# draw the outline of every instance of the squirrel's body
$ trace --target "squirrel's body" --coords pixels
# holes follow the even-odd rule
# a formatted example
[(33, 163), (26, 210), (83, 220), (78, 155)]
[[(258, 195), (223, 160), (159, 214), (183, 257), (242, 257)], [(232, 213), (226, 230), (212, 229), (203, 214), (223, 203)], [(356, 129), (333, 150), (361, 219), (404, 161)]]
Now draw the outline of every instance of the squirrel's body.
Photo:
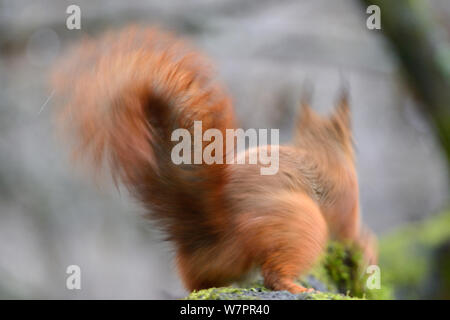
[[(235, 127), (233, 110), (228, 95), (215, 81), (204, 58), (174, 37), (153, 29), (129, 28), (121, 32), (106, 35), (97, 40), (86, 40), (57, 66), (53, 80), (56, 96), (66, 100), (61, 122), (68, 131), (74, 133), (77, 141), (76, 154), (88, 157), (97, 168), (108, 165), (115, 180), (124, 184), (133, 196), (140, 200), (147, 209), (149, 217), (156, 220), (175, 246), (179, 271), (186, 287), (190, 290), (223, 286), (240, 279), (254, 268), (260, 268), (267, 286), (272, 289), (299, 292), (307, 290), (293, 282), (296, 277), (307, 270), (317, 259), (330, 235), (338, 239), (358, 242), (365, 250), (369, 257), (373, 257), (371, 238), (360, 232), (357, 177), (354, 169), (348, 106), (344, 98), (330, 119), (318, 116), (304, 103), (293, 146), (279, 147), (279, 171), (274, 175), (260, 175), (260, 164), (176, 164), (171, 161), (171, 151), (175, 143), (171, 139), (172, 131), (181, 127), (192, 131), (194, 121), (202, 120), (203, 129), (216, 128), (222, 133)], [(203, 142), (203, 148), (209, 143)]]

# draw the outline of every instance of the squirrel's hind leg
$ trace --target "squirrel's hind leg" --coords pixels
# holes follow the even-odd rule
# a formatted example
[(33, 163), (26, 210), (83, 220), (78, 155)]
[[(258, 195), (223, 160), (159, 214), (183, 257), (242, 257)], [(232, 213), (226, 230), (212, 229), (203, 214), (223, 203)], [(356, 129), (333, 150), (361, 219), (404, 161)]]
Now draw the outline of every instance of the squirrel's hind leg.
[(205, 289), (213, 287), (220, 287), (227, 286), (241, 279), (244, 275), (248, 274), (252, 267), (250, 258), (242, 253), (242, 244), (232, 239), (230, 239), (218, 245), (212, 245), (189, 252), (183, 252), (183, 250), (178, 250), (177, 255), (177, 265), (180, 276), (184, 285), (189, 291)]
[(305, 273), (318, 259), (327, 241), (327, 225), (316, 203), (306, 195), (286, 193), (270, 199), (271, 204), (267, 208), (268, 212), (264, 214), (257, 212), (244, 215), (241, 225), (245, 231), (246, 243), (253, 249), (260, 264), (265, 286), (272, 290), (287, 290), (294, 294), (311, 291), (293, 282), (301, 275)]

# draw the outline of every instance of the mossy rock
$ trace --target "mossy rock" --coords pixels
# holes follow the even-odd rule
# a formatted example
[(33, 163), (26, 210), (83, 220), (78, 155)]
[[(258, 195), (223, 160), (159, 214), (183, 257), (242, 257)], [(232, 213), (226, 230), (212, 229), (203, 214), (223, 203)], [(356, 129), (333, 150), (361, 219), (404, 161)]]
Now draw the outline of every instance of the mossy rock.
[(357, 299), (342, 294), (317, 292), (297, 294), (293, 294), (287, 291), (271, 291), (265, 288), (258, 287), (254, 288), (245, 288), (224, 287), (220, 288), (212, 288), (193, 292), (187, 297), (184, 299), (191, 300), (352, 300)]
[(228, 300), (232, 299), (245, 300), (349, 300), (369, 298), (378, 298), (383, 297), (364, 290), (365, 286), (366, 277), (362, 270), (362, 256), (360, 252), (353, 247), (339, 243), (331, 242), (321, 260), (312, 270), (308, 275), (298, 279), (298, 283), (306, 287), (315, 289), (317, 291), (299, 294), (295, 294), (285, 291), (271, 291), (264, 287), (261, 278), (249, 285), (240, 287), (234, 287), (212, 288), (193, 292), (185, 299), (200, 300)]

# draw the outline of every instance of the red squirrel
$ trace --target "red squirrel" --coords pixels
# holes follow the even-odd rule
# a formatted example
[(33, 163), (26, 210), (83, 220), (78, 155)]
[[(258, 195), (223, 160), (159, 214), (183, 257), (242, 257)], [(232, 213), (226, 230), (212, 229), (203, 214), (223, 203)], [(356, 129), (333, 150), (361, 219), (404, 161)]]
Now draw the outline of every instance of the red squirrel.
[(175, 143), (171, 139), (171, 132), (182, 127), (192, 132), (194, 121), (201, 120), (204, 129), (214, 128), (225, 134), (225, 129), (236, 128), (235, 117), (230, 97), (217, 80), (208, 59), (176, 36), (154, 28), (128, 27), (123, 30), (109, 33), (94, 39), (84, 39), (57, 63), (52, 73), (52, 85), (60, 105), (57, 109), (58, 123), (75, 141), (74, 152), (78, 157), (82, 156), (98, 170), (107, 165), (114, 180), (122, 184), (145, 207), (148, 217), (156, 222), (175, 246), (177, 269), (187, 290), (226, 286), (259, 267), (267, 288), (298, 293), (308, 290), (294, 281), (317, 261), (329, 237), (360, 244), (370, 262), (376, 261), (375, 239), (371, 232), (360, 227), (358, 183), (354, 162), (349, 106), (345, 94), (329, 117), (319, 116), (306, 103), (302, 103), (293, 144), (279, 147), (279, 171), (273, 175), (260, 175), (261, 164), (174, 164), (171, 160), (171, 151)]

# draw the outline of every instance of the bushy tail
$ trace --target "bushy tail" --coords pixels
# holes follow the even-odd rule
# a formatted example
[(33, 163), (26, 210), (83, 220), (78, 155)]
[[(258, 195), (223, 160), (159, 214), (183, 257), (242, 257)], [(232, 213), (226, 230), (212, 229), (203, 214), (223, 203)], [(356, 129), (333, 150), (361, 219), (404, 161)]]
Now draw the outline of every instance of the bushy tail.
[[(223, 165), (191, 164), (175, 165), (171, 160), (171, 149), (178, 142), (171, 142), (171, 133), (178, 128), (186, 128), (193, 134), (193, 124), (196, 119), (203, 121), (203, 130), (216, 127), (225, 137), (225, 128), (234, 128), (234, 116), (229, 97), (215, 81), (209, 64), (205, 58), (175, 37), (155, 29), (144, 29), (137, 27), (130, 27), (125, 30), (104, 35), (97, 39), (85, 39), (68, 53), (54, 69), (52, 83), (57, 101), (65, 107), (58, 107), (59, 122), (64, 130), (74, 135), (76, 143), (75, 154), (89, 159), (96, 169), (101, 169), (106, 163), (116, 181), (120, 182), (149, 209), (150, 215), (160, 221), (171, 237), (194, 237), (201, 232), (201, 225), (213, 232), (210, 225), (221, 215), (210, 208), (216, 208), (219, 212), (221, 189), (226, 178)], [(192, 232), (193, 225), (199, 232)]]

